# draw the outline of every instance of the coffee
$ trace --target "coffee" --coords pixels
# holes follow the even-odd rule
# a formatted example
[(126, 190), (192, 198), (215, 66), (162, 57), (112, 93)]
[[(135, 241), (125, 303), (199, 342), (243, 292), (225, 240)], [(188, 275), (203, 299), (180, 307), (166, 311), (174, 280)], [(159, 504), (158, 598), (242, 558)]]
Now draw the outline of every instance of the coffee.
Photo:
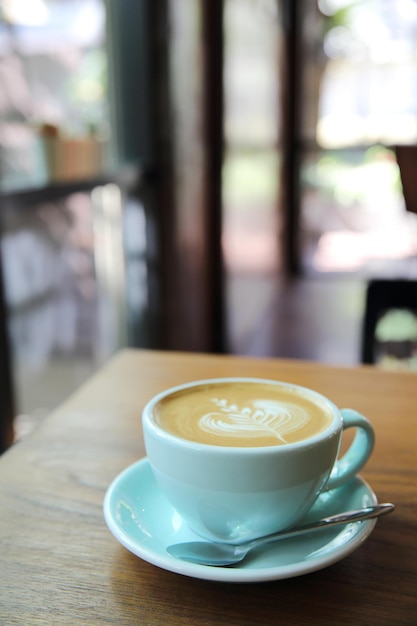
[(300, 388), (271, 383), (239, 381), (240, 382), (222, 382), (192, 386), (173, 393), (161, 399), (156, 405), (153, 413), (155, 421), (162, 429), (175, 436), (194, 442), (219, 446), (247, 447), (275, 446), (302, 441), (322, 432), (331, 424), (333, 417), (332, 407), (320, 397)]

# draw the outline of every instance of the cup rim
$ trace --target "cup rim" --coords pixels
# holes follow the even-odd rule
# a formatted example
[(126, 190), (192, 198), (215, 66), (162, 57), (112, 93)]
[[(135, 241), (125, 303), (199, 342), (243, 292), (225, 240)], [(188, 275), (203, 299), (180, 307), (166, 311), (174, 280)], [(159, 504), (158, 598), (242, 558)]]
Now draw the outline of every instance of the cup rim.
[[(145, 405), (142, 412), (142, 423), (145, 431), (146, 427), (156, 433), (159, 437), (180, 447), (196, 450), (206, 450), (216, 453), (239, 454), (259, 454), (300, 449), (314, 445), (329, 438), (342, 431), (343, 419), (340, 409), (326, 396), (310, 388), (291, 382), (274, 379), (251, 377), (238, 377), (220, 377), (190, 381), (163, 390), (152, 397)], [(153, 418), (153, 409), (159, 401), (174, 393), (191, 388), (205, 385), (230, 382), (257, 383), (277, 385), (294, 388), (302, 391), (319, 399), (331, 409), (333, 416), (331, 423), (323, 430), (318, 433), (300, 441), (285, 443), (278, 445), (254, 446), (232, 446), (211, 444), (189, 440), (170, 433), (162, 428)]]

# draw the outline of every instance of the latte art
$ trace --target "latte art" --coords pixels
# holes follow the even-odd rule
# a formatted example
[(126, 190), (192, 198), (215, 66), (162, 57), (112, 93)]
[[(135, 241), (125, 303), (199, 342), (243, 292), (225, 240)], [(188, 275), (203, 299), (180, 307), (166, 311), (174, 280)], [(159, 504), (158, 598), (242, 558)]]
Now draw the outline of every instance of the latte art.
[(169, 433), (187, 440), (211, 445), (245, 447), (257, 447), (283, 445), (304, 440), (321, 432), (327, 428), (333, 419), (332, 408), (320, 397), (298, 387), (278, 383), (250, 382), (223, 382), (192, 386), (169, 395), (160, 400), (154, 409), (154, 420)]
[(213, 404), (217, 405), (218, 411), (204, 415), (199, 421), (199, 427), (205, 432), (227, 437), (259, 438), (265, 435), (275, 437), (282, 443), (288, 443), (284, 435), (302, 428), (310, 419), (308, 412), (301, 407), (291, 403), (285, 404), (271, 400), (254, 400), (251, 407), (245, 407), (240, 410), (236, 405), (228, 405), (226, 400), (212, 399)]

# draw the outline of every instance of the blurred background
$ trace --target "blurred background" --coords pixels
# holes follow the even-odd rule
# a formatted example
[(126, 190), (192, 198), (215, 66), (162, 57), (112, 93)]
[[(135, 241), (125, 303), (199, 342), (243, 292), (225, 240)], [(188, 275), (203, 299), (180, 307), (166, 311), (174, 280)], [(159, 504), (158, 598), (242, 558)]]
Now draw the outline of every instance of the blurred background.
[[(382, 367), (417, 369), (417, 0), (171, 0), (0, 0), (0, 129), (1, 327), (0, 332), (2, 419), (1, 450), (22, 437), (120, 348), (131, 347), (300, 358), (349, 367), (368, 361)], [(383, 304), (369, 323), (369, 287), (384, 284)]]

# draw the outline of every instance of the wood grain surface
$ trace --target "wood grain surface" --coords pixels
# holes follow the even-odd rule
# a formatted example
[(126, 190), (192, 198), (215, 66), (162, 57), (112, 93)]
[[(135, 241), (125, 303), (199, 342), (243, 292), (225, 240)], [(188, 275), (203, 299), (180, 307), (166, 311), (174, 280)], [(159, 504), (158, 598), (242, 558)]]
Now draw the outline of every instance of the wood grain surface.
[[(417, 375), (412, 373), (388, 373), (372, 367), (340, 369), (307, 362), (130, 350), (122, 352), (56, 411), (48, 417), (34, 433), (0, 457), (0, 624), (116, 624), (121, 625), (248, 624), (417, 625)], [(158, 568), (131, 554), (113, 538), (103, 520), (102, 507), (105, 490), (121, 470), (144, 455), (140, 421), (142, 408), (150, 397), (168, 386), (202, 378), (231, 375), (264, 377), (294, 382), (319, 390), (341, 407), (350, 406), (362, 412), (373, 422), (376, 432), (376, 448), (362, 475), (374, 489), (380, 501), (394, 501), (397, 511), (378, 522), (369, 539), (347, 558), (321, 571), (292, 579), (254, 584), (215, 583), (181, 576)]]

